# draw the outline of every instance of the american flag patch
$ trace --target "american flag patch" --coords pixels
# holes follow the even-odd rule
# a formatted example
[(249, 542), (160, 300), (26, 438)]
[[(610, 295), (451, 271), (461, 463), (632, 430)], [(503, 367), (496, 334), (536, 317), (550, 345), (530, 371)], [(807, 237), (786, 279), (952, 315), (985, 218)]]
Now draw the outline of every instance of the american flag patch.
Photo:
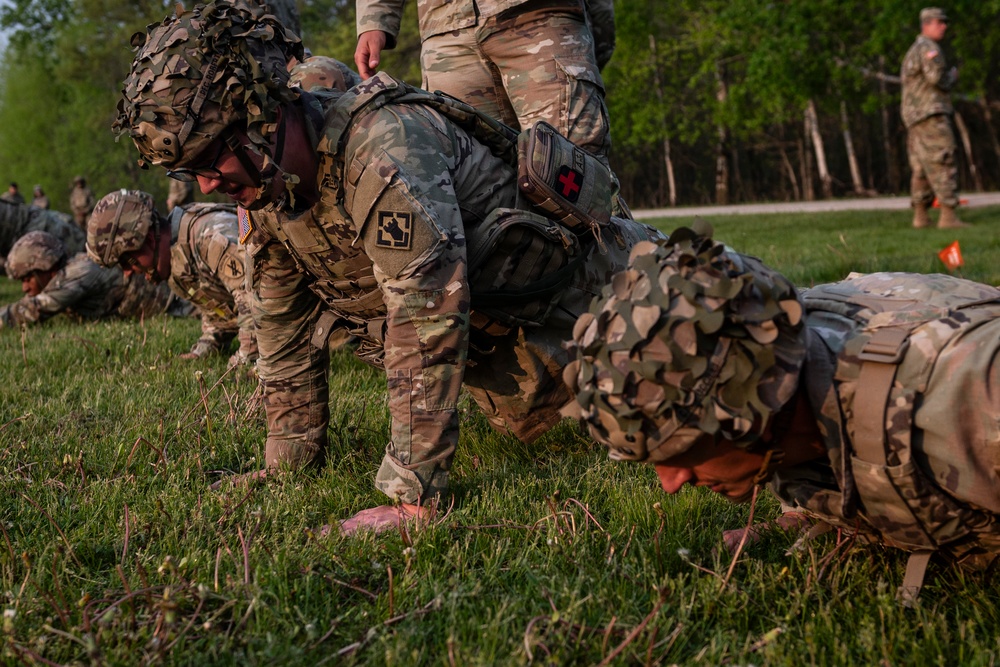
[(237, 211), (239, 230), (239, 240), (241, 244), (246, 244), (248, 237), (254, 232), (254, 226), (252, 220), (248, 211), (241, 206), (237, 206)]

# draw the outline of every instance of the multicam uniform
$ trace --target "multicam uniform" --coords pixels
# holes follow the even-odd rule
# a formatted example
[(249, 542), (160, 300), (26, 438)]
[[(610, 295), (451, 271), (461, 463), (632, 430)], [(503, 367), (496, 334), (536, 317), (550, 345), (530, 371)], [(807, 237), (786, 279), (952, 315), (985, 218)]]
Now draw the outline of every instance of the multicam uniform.
[(17, 240), (31, 231), (46, 231), (61, 240), (71, 255), (84, 250), (86, 240), (84, 232), (72, 223), (72, 219), (64, 213), (22, 205), (0, 203), (0, 257), (6, 257)]
[[(883, 273), (857, 277), (831, 285), (819, 286), (803, 293), (810, 335), (806, 361), (800, 376), (827, 449), (827, 460), (778, 470), (770, 487), (786, 505), (822, 521), (876, 536), (880, 542), (912, 551), (941, 550), (959, 558), (979, 552), (1000, 553), (1000, 289), (947, 276)], [(892, 331), (909, 332), (907, 346)], [(877, 373), (887, 372), (881, 394)], [(892, 362), (894, 345), (900, 349), (900, 359)]]
[(105, 269), (92, 262), (84, 252), (70, 258), (38, 296), (26, 296), (17, 302), (0, 308), (0, 328), (42, 322), (59, 314), (65, 314), (79, 321), (113, 317), (130, 318), (148, 317), (170, 311), (174, 313), (185, 310), (165, 285), (152, 285), (141, 274), (125, 278), (120, 268)]
[(309, 210), (293, 211), (280, 203), (245, 215), (253, 229), (248, 242), (260, 355), (258, 370), (264, 385), (268, 418), (267, 461), (272, 465), (279, 461), (306, 462), (324, 453), (328, 420), (327, 353), (322, 344), (336, 318), (359, 338), (358, 356), (386, 369), (392, 437), (377, 477), (377, 486), (388, 495), (412, 504), (444, 490), (458, 438), (457, 401), (463, 382), (495, 425), (529, 441), (554, 424), (569, 395), (559, 376), (569, 357), (561, 344), (594, 294), (624, 265), (631, 245), (659, 233), (631, 221), (614, 220), (603, 233), (604, 254), (590, 244), (590, 257), (565, 288), (544, 327), (517, 328), (504, 335), (489, 337), (477, 315), (468, 276), (467, 239), (483, 234), (482, 223), (497, 207), (514, 207), (518, 201), (515, 167), (428, 104), (366, 104), (380, 95), (406, 86), (381, 73), (346, 93), (326, 93), (303, 97), (319, 136), (321, 200)]
[(957, 184), (956, 143), (951, 124), (952, 106), (949, 94), (957, 79), (955, 72), (948, 67), (940, 46), (930, 38), (920, 34), (904, 58), (901, 71), (902, 87), (901, 115), (908, 132), (907, 140), (909, 160), (912, 171), (911, 184), (911, 200), (916, 205), (930, 206), (936, 193), (941, 206), (958, 206)]
[(194, 187), (192, 183), (179, 181), (174, 179), (169, 179), (168, 195), (166, 205), (168, 214), (175, 207), (191, 203), (194, 201)]
[[(613, 3), (609, 0), (498, 0), (445, 2), (441, 0), (418, 0), (419, 25), (422, 44), (421, 63), (424, 89), (444, 91), (515, 128), (527, 129), (543, 119), (578, 145), (605, 160), (610, 147), (609, 123), (600, 68), (610, 59), (614, 46)], [(395, 46), (405, 0), (357, 0), (357, 33), (378, 30), (387, 33), (387, 49)]]
[(336, 90), (344, 91), (361, 82), (360, 76), (344, 64), (337, 60), (326, 56), (315, 55), (307, 58), (302, 62), (297, 64), (289, 70), (289, 77), (288, 86), (295, 87), (308, 91), (315, 87), (330, 88)]
[(240, 347), (236, 358), (242, 361), (253, 361), (258, 355), (248, 293), (245, 288), (245, 253), (238, 241), (237, 219), (232, 206), (206, 203), (196, 203), (174, 209), (170, 217), (171, 227), (171, 275), (168, 282), (172, 292), (196, 305), (202, 316), (202, 334), (190, 352), (198, 356), (203, 356), (223, 350), (235, 336), (239, 337)]

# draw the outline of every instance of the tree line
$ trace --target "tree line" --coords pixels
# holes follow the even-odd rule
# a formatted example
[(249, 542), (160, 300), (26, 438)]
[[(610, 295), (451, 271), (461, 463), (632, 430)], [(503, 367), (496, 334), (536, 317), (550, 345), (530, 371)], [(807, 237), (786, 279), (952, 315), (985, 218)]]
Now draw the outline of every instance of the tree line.
[[(919, 30), (918, 14), (924, 2), (886, 0), (880, 3), (839, 0), (616, 0), (616, 52), (604, 73), (613, 137), (612, 161), (628, 201), (638, 207), (772, 200), (800, 200), (906, 192), (909, 184), (904, 128), (899, 117), (899, 64)], [(110, 132), (120, 87), (132, 59), (129, 37), (172, 11), (175, 3), (163, 0), (15, 0), (0, 10), (0, 24), (9, 35), (0, 70), (0, 179), (19, 181), (24, 189), (41, 182), (58, 208), (66, 209), (70, 181), (76, 173), (87, 175), (98, 195), (118, 187), (140, 187), (165, 200), (166, 184), (161, 173), (139, 170), (130, 141), (115, 142)], [(1000, 150), (995, 115), (1000, 115), (1000, 28), (996, 21), (1000, 0), (957, 0), (945, 7), (951, 20), (944, 51), (961, 72), (954, 98), (963, 190), (1000, 188)], [(351, 63), (356, 39), (354, 0), (279, 0), (269, 3), (298, 25), (309, 50)], [(385, 53), (382, 68), (419, 86), (419, 42), (414, 0), (408, 4), (396, 50)]]

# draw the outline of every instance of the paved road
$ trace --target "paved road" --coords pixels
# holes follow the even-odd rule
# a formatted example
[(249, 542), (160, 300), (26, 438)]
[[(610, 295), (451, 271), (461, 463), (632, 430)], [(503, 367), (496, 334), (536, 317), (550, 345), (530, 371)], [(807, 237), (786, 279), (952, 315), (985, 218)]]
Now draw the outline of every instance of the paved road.
[[(672, 208), (633, 210), (635, 219), (662, 218), (692, 218), (696, 216), (740, 215), (778, 213), (797, 213), (865, 210), (906, 210), (910, 208), (910, 197), (879, 197), (875, 198), (825, 200), (808, 202), (789, 202), (758, 204), (747, 204), (720, 206), (680, 207)], [(960, 198), (968, 202), (962, 205), (971, 208), (975, 207), (1000, 205), (1000, 193), (963, 193)]]

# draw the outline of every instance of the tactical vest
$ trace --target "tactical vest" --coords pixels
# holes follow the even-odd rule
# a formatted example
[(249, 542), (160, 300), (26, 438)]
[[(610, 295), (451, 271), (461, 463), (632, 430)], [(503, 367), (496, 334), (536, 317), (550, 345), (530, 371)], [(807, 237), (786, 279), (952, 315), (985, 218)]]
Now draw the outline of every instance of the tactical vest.
[[(329, 310), (317, 324), (316, 344), (321, 344), (337, 319), (348, 321), (356, 334), (381, 342), (385, 308), (370, 262), (362, 250), (344, 243), (343, 221), (349, 220), (344, 155), (351, 126), (370, 113), (390, 104), (418, 104), (431, 107), (487, 147), (493, 155), (517, 169), (518, 132), (448, 95), (423, 91), (381, 73), (338, 96), (325, 119), (325, 131), (317, 148), (323, 177), (320, 202), (303, 214), (282, 219), (275, 232), (304, 272), (317, 277), (309, 287), (323, 300)], [(555, 222), (536, 216), (520, 227), (517, 239), (505, 245), (516, 245), (520, 257), (535, 257), (535, 250), (544, 244), (550, 245), (528, 272), (518, 272), (504, 290), (477, 290), (475, 281), (470, 281), (473, 291), (473, 328), (500, 335), (512, 326), (540, 324), (551, 307), (551, 296), (570, 279), (583, 260), (573, 249), (580, 247), (559, 233)], [(563, 270), (540, 285), (534, 282), (540, 273)], [(324, 94), (303, 95), (307, 109), (318, 98), (322, 103)], [(470, 276), (491, 274), (482, 267), (470, 266)], [(504, 239), (497, 236), (488, 239), (505, 251)], [(377, 354), (359, 353), (373, 363), (378, 363)], [(483, 247), (475, 238), (469, 238), (470, 249)], [(476, 255), (487, 258), (490, 253), (481, 249)], [(484, 304), (476, 313), (479, 300)], [(502, 210), (496, 214), (510, 216)], [(310, 247), (308, 255), (301, 250)]]
[[(835, 470), (841, 492), (829, 491), (824, 509), (840, 513), (828, 522), (855, 528), (858, 516), (889, 545), (916, 553), (909, 565), (902, 597), (917, 595), (929, 555), (938, 551), (959, 559), (972, 553), (1000, 553), (1000, 516), (957, 499), (944, 490), (913, 454), (914, 419), (938, 359), (951, 342), (982, 325), (1000, 318), (1000, 289), (945, 276), (915, 276), (911, 274), (873, 274), (805, 290), (802, 295), (811, 332), (817, 333), (838, 361), (822, 413), (840, 422), (841, 470)], [(805, 383), (818, 381), (807, 377)]]
[[(224, 212), (234, 216), (235, 208), (228, 204), (197, 203), (183, 207), (176, 207), (172, 210), (169, 218), (171, 225), (178, 224), (178, 239), (171, 247), (171, 274), (168, 283), (172, 291), (179, 296), (189, 300), (200, 308), (214, 313), (223, 319), (231, 320), (236, 318), (235, 304), (229, 292), (215, 283), (202, 280), (202, 272), (198, 268), (199, 263), (192, 251), (192, 228), (199, 219), (212, 213)], [(217, 244), (211, 244), (209, 255), (202, 260), (212, 275), (216, 275), (228, 248)]]

